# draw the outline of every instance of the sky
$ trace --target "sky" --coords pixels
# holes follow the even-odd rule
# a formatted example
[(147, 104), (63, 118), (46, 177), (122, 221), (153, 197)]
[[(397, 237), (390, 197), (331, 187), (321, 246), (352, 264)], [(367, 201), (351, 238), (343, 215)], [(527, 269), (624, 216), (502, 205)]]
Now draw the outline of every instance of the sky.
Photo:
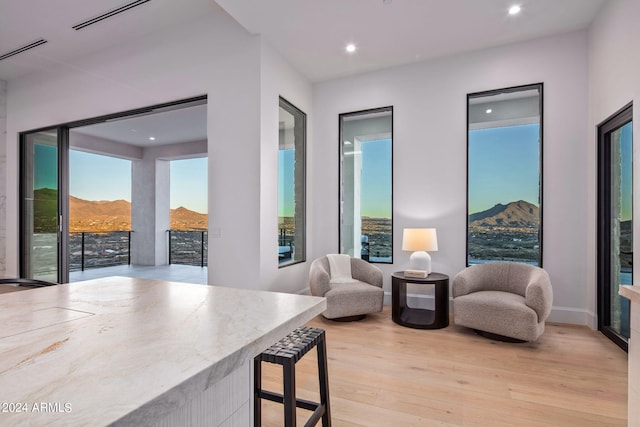
[[(69, 158), (70, 168), (70, 195), (87, 200), (124, 200), (131, 201), (131, 190), (132, 162), (128, 160), (88, 153), (70, 149)], [(170, 168), (170, 205), (172, 209), (182, 206), (200, 213), (207, 213), (207, 158), (197, 158), (171, 161)], [(41, 179), (41, 184), (36, 178), (36, 189), (40, 185), (44, 185), (45, 180)]]
[(170, 206), (172, 210), (181, 206), (193, 211), (205, 214), (208, 212), (208, 158), (196, 158), (194, 159), (188, 159), (171, 161), (170, 168), (171, 177), (170, 192)]
[(294, 165), (295, 149), (279, 149), (278, 154), (278, 217), (290, 217), (294, 216)]
[(621, 170), (621, 212), (620, 219), (624, 221), (632, 219), (632, 199), (633, 195), (632, 191), (632, 158), (633, 154), (632, 149), (632, 124), (631, 122), (621, 127), (620, 132)]
[(34, 189), (43, 189), (41, 188), (57, 189), (57, 148), (58, 147), (40, 144), (34, 144)]
[(361, 146), (362, 154), (362, 177), (361, 200), (361, 215), (376, 218), (391, 218), (392, 200), (392, 158), (391, 139), (382, 139), (363, 142)]
[(123, 200), (131, 202), (131, 161), (74, 150), (69, 150), (69, 194), (80, 199), (95, 201), (100, 200), (108, 201)]
[[(361, 147), (363, 159), (362, 169), (361, 212), (362, 216), (367, 216), (377, 218), (391, 218), (391, 195), (392, 191), (391, 172), (392, 167), (391, 154), (391, 139), (364, 141)], [(278, 216), (294, 216), (294, 158), (295, 152), (292, 148), (285, 150), (279, 150), (278, 159), (279, 163), (278, 188)]]
[(539, 207), (539, 124), (531, 124), (469, 131), (469, 147), (468, 154), (469, 170), (468, 179), (469, 187), (468, 191), (469, 215), (478, 212), (491, 208), (498, 203), (505, 204), (516, 201), (523, 200), (533, 204)]

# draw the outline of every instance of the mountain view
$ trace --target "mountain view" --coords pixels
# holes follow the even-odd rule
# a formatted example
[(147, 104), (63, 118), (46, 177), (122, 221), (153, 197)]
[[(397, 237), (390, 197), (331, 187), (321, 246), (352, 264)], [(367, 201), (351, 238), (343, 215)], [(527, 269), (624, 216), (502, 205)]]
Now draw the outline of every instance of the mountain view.
[[(90, 201), (71, 196), (69, 200), (70, 218), (70, 232), (104, 232), (126, 230), (131, 230), (131, 203), (125, 200), (107, 201)], [(34, 231), (41, 233), (55, 233), (57, 229), (57, 203), (58, 191), (53, 189), (43, 188), (34, 191)], [(170, 210), (170, 229), (183, 231), (207, 229), (208, 215), (195, 212), (183, 207)]]
[[(70, 196), (69, 200), (70, 216), (70, 232), (104, 232), (131, 229), (131, 203), (125, 200), (107, 201), (89, 201)], [(174, 230), (198, 230), (207, 228), (208, 215), (192, 211), (183, 207), (170, 210), (170, 228)]]
[(539, 223), (539, 211), (538, 207), (525, 201), (520, 200), (516, 202), (512, 202), (506, 205), (498, 204), (487, 210), (469, 215), (470, 228), (490, 227), (493, 228), (497, 227), (510, 228), (535, 228), (537, 230)]
[(469, 215), (469, 232), (468, 236), (469, 252), (469, 262), (474, 263), (491, 260), (502, 260), (537, 263), (539, 244), (539, 209), (537, 205), (521, 200), (505, 204), (497, 204), (489, 209)]

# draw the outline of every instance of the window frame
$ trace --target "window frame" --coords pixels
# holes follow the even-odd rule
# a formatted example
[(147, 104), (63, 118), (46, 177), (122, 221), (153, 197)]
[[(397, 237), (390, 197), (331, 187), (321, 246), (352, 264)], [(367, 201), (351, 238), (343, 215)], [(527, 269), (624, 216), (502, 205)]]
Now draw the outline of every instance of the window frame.
[(344, 188), (343, 184), (344, 176), (344, 166), (343, 162), (344, 158), (343, 129), (343, 118), (390, 111), (391, 115), (391, 125), (390, 129), (391, 149), (390, 157), (391, 167), (391, 175), (390, 179), (391, 189), (391, 197), (390, 201), (391, 205), (391, 234), (390, 238), (391, 246), (391, 261), (375, 261), (365, 260), (373, 264), (394, 264), (394, 206), (393, 201), (394, 197), (394, 142), (394, 109), (393, 105), (386, 106), (349, 112), (339, 114), (338, 119), (339, 138), (338, 139), (338, 159), (339, 169), (338, 192), (338, 252), (342, 254), (343, 241), (342, 243), (343, 225), (343, 212)]
[[(307, 193), (307, 161), (306, 157), (307, 151), (306, 147), (307, 143), (307, 117), (306, 113), (282, 96), (279, 96), (279, 101), (278, 106), (294, 116), (298, 114), (302, 121), (302, 138), (301, 147), (302, 169), (302, 185), (303, 193), (301, 202), (302, 206), (301, 219), (302, 217), (302, 228), (301, 245), (295, 245), (302, 248), (300, 259), (293, 257), (291, 261), (280, 263), (278, 259), (278, 269), (306, 262), (306, 229), (307, 221), (306, 217), (307, 213), (306, 205)], [(294, 187), (294, 205), (299, 204), (295, 197), (295, 185)], [(294, 225), (296, 221), (296, 211), (294, 207)], [(279, 174), (280, 168), (279, 160), (277, 169)], [(294, 178), (296, 175), (296, 168), (294, 165)], [(278, 132), (278, 143), (280, 143), (279, 130)], [(298, 147), (295, 145), (294, 150), (298, 152)], [(279, 193), (279, 181), (276, 187)], [(293, 144), (297, 145), (297, 137)], [(276, 212), (276, 216), (279, 217), (278, 212)], [(276, 204), (280, 203), (277, 199)], [(278, 144), (278, 151), (280, 150)]]
[(534, 83), (484, 91), (468, 93), (466, 97), (466, 160), (466, 214), (465, 219), (466, 223), (465, 227), (466, 231), (465, 238), (466, 243), (465, 258), (465, 265), (470, 267), (469, 260), (469, 154), (470, 114), (470, 99), (499, 94), (538, 89), (539, 93), (539, 141), (538, 145), (539, 159), (538, 167), (539, 195), (539, 204), (538, 208), (539, 212), (538, 243), (539, 247), (538, 258), (538, 267), (543, 268), (543, 253), (544, 247), (543, 230), (543, 207), (544, 155), (544, 82)]

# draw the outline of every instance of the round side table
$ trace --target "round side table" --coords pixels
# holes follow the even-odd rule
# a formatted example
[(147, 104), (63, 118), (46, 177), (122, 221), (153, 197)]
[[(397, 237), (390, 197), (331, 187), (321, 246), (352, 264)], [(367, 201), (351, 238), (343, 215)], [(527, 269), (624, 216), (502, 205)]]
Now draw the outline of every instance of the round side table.
[[(404, 326), (421, 329), (435, 329), (447, 327), (449, 323), (449, 276), (445, 274), (433, 272), (425, 278), (406, 277), (402, 271), (392, 273), (392, 320), (397, 323)], [(407, 283), (412, 283), (422, 285), (434, 285), (435, 289), (435, 303), (434, 310), (414, 308), (407, 306)]]

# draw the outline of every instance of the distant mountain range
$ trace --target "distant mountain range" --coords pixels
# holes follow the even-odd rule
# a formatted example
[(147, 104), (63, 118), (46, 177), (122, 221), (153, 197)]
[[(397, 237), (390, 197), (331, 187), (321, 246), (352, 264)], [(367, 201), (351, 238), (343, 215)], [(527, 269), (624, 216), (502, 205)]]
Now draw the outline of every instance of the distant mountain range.
[[(89, 231), (104, 231), (131, 230), (131, 203), (125, 200), (105, 201), (87, 201), (70, 195), (70, 232)], [(170, 210), (170, 228), (174, 230), (199, 230), (208, 228), (208, 215), (195, 212), (183, 207)]]
[(539, 208), (531, 203), (520, 200), (521, 201), (512, 202), (505, 205), (501, 204), (497, 204), (489, 209), (469, 215), (469, 221), (470, 227), (498, 227), (521, 228), (537, 228), (539, 225)]
[[(90, 201), (71, 196), (69, 198), (70, 220), (69, 228), (71, 232), (104, 232), (131, 229), (131, 203), (125, 200), (107, 201)], [(57, 228), (57, 191), (45, 188), (34, 191), (34, 228), (36, 232), (55, 232)], [(176, 230), (197, 230), (208, 229), (208, 215), (195, 212), (183, 207), (170, 210), (170, 228)]]

